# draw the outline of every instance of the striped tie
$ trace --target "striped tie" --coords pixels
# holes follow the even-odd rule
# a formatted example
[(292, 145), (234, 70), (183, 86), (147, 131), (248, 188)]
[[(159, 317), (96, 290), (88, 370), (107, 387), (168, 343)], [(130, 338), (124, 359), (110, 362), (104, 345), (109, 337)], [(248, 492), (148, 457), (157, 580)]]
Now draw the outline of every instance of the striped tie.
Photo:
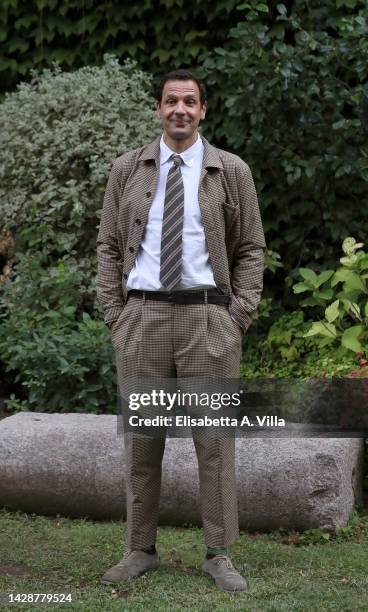
[(161, 242), (160, 279), (162, 286), (171, 291), (181, 281), (182, 263), (182, 240), (184, 209), (184, 186), (180, 168), (182, 161), (180, 155), (174, 154), (169, 158), (173, 160), (173, 164), (168, 173), (166, 187), (163, 218)]

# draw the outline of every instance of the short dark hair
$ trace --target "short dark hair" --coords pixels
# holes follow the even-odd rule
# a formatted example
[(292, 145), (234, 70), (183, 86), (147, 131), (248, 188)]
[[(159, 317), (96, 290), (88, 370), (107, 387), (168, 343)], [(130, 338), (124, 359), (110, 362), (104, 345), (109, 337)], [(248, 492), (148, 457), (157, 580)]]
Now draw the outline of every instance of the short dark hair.
[(167, 81), (178, 80), (191, 80), (195, 82), (198, 86), (200, 95), (200, 103), (202, 107), (206, 102), (206, 89), (204, 83), (198, 78), (189, 70), (185, 69), (177, 69), (167, 73), (162, 76), (160, 81), (155, 89), (154, 95), (157, 102), (161, 104), (162, 98), (162, 94), (164, 86)]

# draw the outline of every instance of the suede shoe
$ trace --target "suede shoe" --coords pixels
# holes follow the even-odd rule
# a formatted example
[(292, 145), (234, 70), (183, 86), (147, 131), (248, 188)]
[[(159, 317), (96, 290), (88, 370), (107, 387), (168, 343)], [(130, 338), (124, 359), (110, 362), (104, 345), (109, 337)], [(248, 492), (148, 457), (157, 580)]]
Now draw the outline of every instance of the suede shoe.
[(246, 581), (233, 566), (231, 560), (226, 555), (217, 555), (213, 557), (205, 560), (202, 565), (202, 571), (206, 574), (211, 576), (214, 580), (219, 589), (230, 592), (243, 591), (247, 589), (247, 585)]
[(149, 554), (141, 550), (128, 550), (117, 564), (111, 568), (102, 576), (101, 581), (104, 584), (111, 584), (133, 579), (140, 576), (148, 571), (157, 569), (160, 563), (157, 553)]

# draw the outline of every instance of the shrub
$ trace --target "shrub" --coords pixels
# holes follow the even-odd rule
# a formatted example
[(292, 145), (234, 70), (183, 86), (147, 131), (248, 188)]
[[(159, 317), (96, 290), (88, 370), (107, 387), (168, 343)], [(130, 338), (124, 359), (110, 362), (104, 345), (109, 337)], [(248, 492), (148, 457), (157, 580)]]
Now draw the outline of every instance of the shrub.
[(267, 329), (258, 329), (258, 322), (250, 328), (245, 339), (241, 373), (242, 377), (250, 379), (255, 378), (282, 378), (286, 377), (300, 378), (340, 377), (345, 376), (358, 366), (358, 360), (354, 354), (342, 346), (322, 346), (316, 337), (305, 337), (310, 325), (305, 319), (303, 311), (298, 310), (290, 312), (275, 312)]
[(210, 94), (209, 110), (215, 106), (222, 111), (213, 114), (211, 123), (204, 123), (209, 136), (233, 150), (251, 165), (260, 197), (268, 245), (279, 252), (286, 267), (290, 269), (298, 265), (331, 265), (334, 261), (335, 245), (351, 233), (363, 241), (368, 225), (362, 202), (366, 201), (368, 176), (367, 125), (367, 81), (368, 51), (366, 3), (361, 0), (345, 1), (328, 0), (321, 2), (302, 0), (285, 3), (268, 3), (249, 0), (238, 6), (240, 18), (237, 27), (231, 28), (226, 45), (203, 54), (204, 71)]
[(113, 350), (110, 343), (109, 332), (102, 321), (94, 321), (83, 309), (88, 295), (86, 276), (79, 270), (75, 261), (66, 259), (55, 265), (47, 266), (46, 256), (37, 252), (33, 255), (20, 254), (16, 278), (2, 286), (1, 308), (4, 319), (0, 327), (0, 351), (5, 370), (13, 375), (24, 390), (7, 403), (14, 409), (24, 406), (32, 410), (51, 412), (56, 411), (115, 412), (116, 382)]
[[(122, 67), (113, 56), (106, 56), (103, 67), (84, 67), (72, 73), (63, 73), (58, 66), (34, 76), (31, 84), (21, 83), (15, 93), (9, 94), (0, 106), (0, 131), (2, 135), (2, 163), (0, 167), (0, 215), (3, 234), (7, 229), (17, 239), (20, 248), (42, 249), (53, 258), (67, 253), (79, 258), (90, 257), (95, 261), (97, 226), (108, 173), (114, 158), (125, 151), (148, 142), (158, 133), (158, 125), (155, 120), (154, 103), (148, 92), (151, 85), (150, 77), (137, 69), (136, 63), (128, 60)], [(36, 241), (33, 234), (36, 226), (38, 230)]]
[(154, 138), (158, 130), (153, 109), (154, 103), (148, 92), (151, 86), (151, 78), (137, 69), (136, 63), (128, 60), (122, 67), (112, 56), (106, 56), (103, 67), (87, 67), (72, 73), (64, 73), (57, 67), (34, 76), (32, 84), (22, 84), (0, 104), (0, 129), (2, 136), (2, 163), (0, 167), (0, 254), (8, 264), (1, 279), (0, 292), (3, 320), (0, 326), (0, 350), (3, 370), (13, 375), (20, 388), (19, 393), (8, 403), (12, 409), (25, 405), (36, 410), (114, 411), (116, 389), (112, 347), (108, 331), (103, 322), (90, 318), (99, 311), (95, 300), (96, 252), (97, 229), (106, 181), (113, 159), (125, 151), (142, 145)]
[(365, 352), (368, 357), (368, 253), (361, 249), (364, 243), (356, 243), (355, 238), (349, 237), (344, 240), (342, 247), (344, 255), (340, 260), (342, 265), (336, 270), (324, 270), (318, 275), (310, 268), (300, 268), (299, 272), (304, 281), (296, 283), (293, 288), (295, 294), (309, 293), (309, 297), (301, 301), (301, 306), (317, 307), (323, 318), (312, 323), (305, 336), (316, 336), (321, 346), (328, 344), (337, 343), (354, 352)]

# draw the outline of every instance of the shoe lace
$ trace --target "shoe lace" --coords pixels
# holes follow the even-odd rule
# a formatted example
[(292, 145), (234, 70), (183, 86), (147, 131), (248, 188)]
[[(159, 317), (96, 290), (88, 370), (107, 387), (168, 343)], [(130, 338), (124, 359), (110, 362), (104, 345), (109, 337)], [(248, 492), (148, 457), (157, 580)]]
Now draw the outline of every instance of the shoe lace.
[(217, 566), (218, 565), (220, 565), (225, 562), (228, 569), (233, 569), (233, 566), (231, 561), (228, 556), (222, 555), (218, 555), (215, 558)]

